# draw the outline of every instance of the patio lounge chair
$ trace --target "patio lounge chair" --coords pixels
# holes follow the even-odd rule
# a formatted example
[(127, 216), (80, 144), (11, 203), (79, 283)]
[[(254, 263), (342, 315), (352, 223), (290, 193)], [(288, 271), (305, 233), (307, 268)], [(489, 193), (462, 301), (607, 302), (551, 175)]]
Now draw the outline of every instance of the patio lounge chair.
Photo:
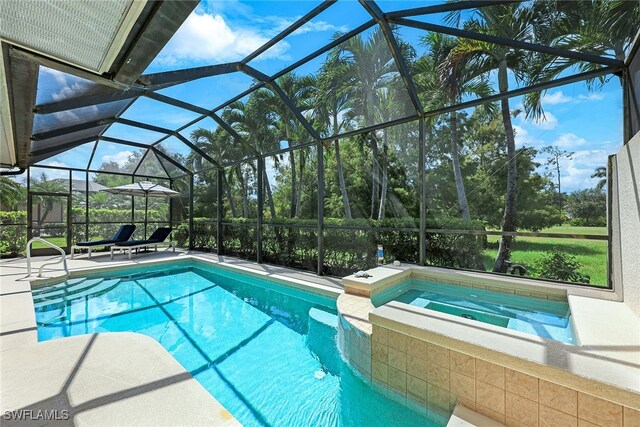
[(167, 249), (170, 248), (175, 252), (176, 242), (172, 241), (164, 242), (172, 232), (172, 228), (158, 228), (147, 240), (134, 240), (118, 243), (110, 247), (111, 257), (113, 260), (114, 251), (119, 250), (124, 252), (128, 252), (128, 258), (131, 259), (132, 255), (132, 250), (152, 246), (157, 250), (158, 245), (168, 245)]
[(71, 246), (71, 257), (73, 260), (76, 249), (79, 251), (87, 248), (88, 254), (88, 258), (91, 258), (92, 249), (96, 247), (109, 247), (119, 243), (127, 241), (132, 235), (136, 228), (136, 226), (131, 224), (126, 224), (121, 226), (112, 238), (110, 239), (99, 240), (83, 242), (78, 242), (74, 245)]

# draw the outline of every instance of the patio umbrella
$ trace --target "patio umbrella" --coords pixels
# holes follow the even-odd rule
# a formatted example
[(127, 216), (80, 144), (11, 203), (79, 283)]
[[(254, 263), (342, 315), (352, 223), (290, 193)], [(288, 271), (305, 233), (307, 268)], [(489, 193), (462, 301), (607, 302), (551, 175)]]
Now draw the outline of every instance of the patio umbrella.
[(105, 188), (104, 191), (114, 194), (122, 194), (134, 196), (141, 196), (145, 197), (145, 209), (144, 230), (145, 228), (144, 236), (146, 240), (147, 217), (148, 205), (148, 197), (175, 197), (180, 195), (180, 193), (160, 185), (145, 181), (135, 183), (109, 188)]

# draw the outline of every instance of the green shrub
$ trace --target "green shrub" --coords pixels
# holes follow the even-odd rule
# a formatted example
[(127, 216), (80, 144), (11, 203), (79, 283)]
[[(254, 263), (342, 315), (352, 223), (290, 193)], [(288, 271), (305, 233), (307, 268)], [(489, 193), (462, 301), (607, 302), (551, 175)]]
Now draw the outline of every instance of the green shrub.
[(536, 262), (536, 270), (539, 277), (567, 282), (584, 283), (588, 284), (590, 281), (590, 276), (579, 271), (582, 266), (575, 257), (557, 249), (553, 249)]
[(26, 211), (0, 211), (0, 256), (4, 257), (11, 256), (17, 256), (25, 250), (27, 239), (27, 215)]

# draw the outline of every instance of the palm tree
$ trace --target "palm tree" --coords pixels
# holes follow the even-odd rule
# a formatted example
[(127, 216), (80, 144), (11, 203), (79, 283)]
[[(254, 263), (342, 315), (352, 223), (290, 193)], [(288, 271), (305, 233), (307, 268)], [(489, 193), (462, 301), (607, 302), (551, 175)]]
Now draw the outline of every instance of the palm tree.
[(0, 199), (2, 208), (5, 208), (9, 210), (13, 210), (22, 203), (26, 203), (26, 190), (18, 183), (9, 178), (2, 176), (0, 179)]
[[(226, 147), (225, 152), (229, 152), (233, 145), (228, 139), (228, 134), (222, 135), (218, 129), (213, 131), (205, 128), (198, 128), (191, 132), (190, 137), (192, 143), (198, 148), (213, 158), (219, 158), (220, 154), (223, 150), (221, 147)], [(217, 184), (223, 186), (228, 200), (230, 209), (233, 217), (238, 217), (238, 212), (231, 191), (231, 183), (236, 172), (233, 168), (229, 168), (222, 176), (223, 182)], [(200, 170), (205, 166), (203, 162), (204, 158), (193, 151), (187, 157), (186, 162), (194, 170)], [(223, 139), (227, 138), (226, 144)], [(243, 187), (243, 181), (240, 186)]]
[(599, 191), (603, 191), (607, 184), (607, 171), (606, 167), (597, 167), (594, 172), (591, 176), (591, 178), (599, 178), (599, 179), (596, 185), (596, 189)]
[[(361, 118), (364, 127), (374, 125), (375, 106), (379, 105), (380, 89), (385, 88), (390, 80), (397, 76), (397, 69), (382, 30), (378, 27), (365, 41), (360, 34), (353, 37), (333, 50), (329, 56), (332, 61), (342, 62), (345, 66), (344, 71), (346, 76), (348, 103), (353, 115)], [(370, 135), (369, 139), (372, 155), (371, 212), (370, 217), (374, 218), (380, 198), (379, 157), (378, 142), (374, 135)]]
[[(508, 46), (492, 44), (476, 40), (460, 38), (448, 56), (446, 64), (447, 69), (457, 69), (461, 65), (467, 68), (468, 73), (479, 76), (497, 72), (498, 87), (500, 94), (509, 91), (509, 70), (518, 82), (522, 81), (526, 78), (528, 54)], [(518, 3), (509, 3), (488, 7), (484, 7), (473, 11), (471, 16), (464, 26), (468, 30), (515, 40), (526, 41), (532, 39), (532, 12), (526, 5)], [(517, 219), (516, 202), (517, 168), (515, 138), (508, 99), (504, 97), (501, 101), (501, 112), (506, 135), (507, 163), (507, 176), (505, 206), (502, 223), (502, 232), (516, 232)], [(506, 262), (510, 257), (513, 237), (502, 235), (493, 271), (506, 272)]]
[[(536, 17), (534, 28), (538, 41), (554, 47), (602, 56), (611, 56), (623, 62), (637, 31), (637, 24), (640, 20), (640, 3), (632, 1), (618, 0), (582, 0), (569, 2), (559, 1), (537, 0), (532, 7)], [(530, 63), (529, 76), (531, 84), (552, 80), (568, 69), (575, 68), (582, 72), (600, 69), (602, 65), (569, 58), (535, 55)], [(544, 92), (536, 92), (528, 95), (525, 99), (532, 107), (529, 111), (533, 112), (538, 116), (542, 115), (541, 97)], [(610, 77), (602, 77), (588, 82), (590, 90), (599, 88)]]
[(349, 197), (347, 191), (340, 151), (340, 141), (337, 135), (345, 128), (349, 121), (349, 115), (345, 114), (348, 109), (348, 95), (349, 77), (346, 73), (347, 65), (335, 58), (329, 58), (321, 68), (317, 80), (317, 89), (314, 101), (316, 107), (314, 111), (316, 122), (331, 130), (332, 135), (335, 139), (333, 141), (339, 187), (341, 194), (345, 218), (352, 219)]
[[(267, 89), (260, 89), (252, 95), (253, 101), (260, 105), (276, 124), (279, 140), (284, 138), (291, 147), (295, 143), (294, 136), (297, 132), (297, 129), (302, 126), (293, 113), (285, 104), (279, 96), (272, 91)], [(315, 84), (315, 78), (311, 76), (304, 76), (300, 77), (293, 73), (288, 73), (278, 79), (277, 83), (290, 99), (295, 106), (302, 112), (310, 110)], [(291, 183), (292, 181), (290, 204), (290, 217), (296, 217), (297, 196), (296, 187), (297, 180), (295, 150), (289, 151), (289, 160), (291, 172)], [(301, 150), (299, 150), (301, 157), (305, 155)]]
[[(432, 33), (421, 38), (422, 44), (428, 48), (428, 54), (420, 58), (415, 65), (415, 72), (418, 76), (416, 82), (425, 99), (425, 104), (428, 108), (433, 109), (448, 105), (459, 103), (464, 95), (473, 95), (480, 98), (491, 95), (493, 91), (485, 75), (476, 75), (462, 62), (451, 64), (445, 60), (457, 44), (454, 38), (438, 33)], [(449, 117), (449, 123), (451, 135), (450, 144), (450, 152), (458, 200), (459, 212), (463, 219), (470, 220), (470, 215), (465, 188), (460, 165), (458, 125), (458, 112), (450, 112)], [(489, 108), (493, 105), (489, 104)]]
[[(278, 143), (274, 133), (275, 124), (270, 119), (267, 114), (260, 110), (257, 104), (251, 99), (246, 103), (241, 101), (237, 101), (229, 105), (222, 113), (222, 117), (227, 123), (233, 127), (244, 140), (253, 144), (253, 148), (258, 152), (266, 152), (274, 149), (278, 147)], [(275, 207), (271, 185), (265, 169), (263, 173), (264, 188), (267, 194), (267, 200), (272, 220), (276, 217)], [(278, 158), (276, 155), (276, 164)]]
[[(50, 179), (43, 171), (40, 176), (31, 178), (31, 183), (32, 187), (43, 193), (69, 193), (69, 184), (68, 180), (58, 179)], [(38, 203), (40, 209), (38, 215), (35, 215), (37, 220), (37, 228), (41, 228), (47, 217), (54, 207), (59, 206), (55, 198), (44, 196), (33, 196), (33, 201)]]

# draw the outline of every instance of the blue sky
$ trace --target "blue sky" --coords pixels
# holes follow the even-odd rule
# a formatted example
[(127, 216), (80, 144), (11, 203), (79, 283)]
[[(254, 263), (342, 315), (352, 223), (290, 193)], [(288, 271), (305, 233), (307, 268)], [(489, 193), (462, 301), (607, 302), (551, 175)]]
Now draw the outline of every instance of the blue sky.
[[(571, 159), (563, 163), (563, 189), (569, 191), (592, 186), (596, 181), (590, 177), (596, 167), (606, 165), (606, 158), (620, 147), (622, 138), (622, 113), (621, 90), (618, 78), (614, 77), (599, 92), (589, 93), (585, 84), (579, 83), (550, 90), (543, 99), (546, 120), (536, 123), (526, 120), (521, 116), (514, 119), (518, 144), (539, 148), (553, 144), (575, 153)], [(219, 0), (202, 2), (145, 72), (152, 73), (241, 60), (317, 5), (317, 1), (264, 1)], [(356, 0), (340, 0), (297, 31), (252, 61), (250, 65), (267, 74), (273, 74), (321, 47), (330, 41), (336, 32), (350, 31), (371, 18)], [(227, 75), (216, 76), (165, 89), (161, 93), (208, 108), (213, 108), (250, 87), (252, 80), (241, 72)], [(122, 117), (143, 121), (174, 130), (194, 118), (195, 114), (151, 100), (141, 98)], [(105, 135), (150, 144), (163, 135), (122, 125), (113, 125)], [(135, 149), (112, 144), (100, 143), (92, 165), (111, 160), (120, 161)], [(79, 155), (91, 150), (84, 146), (44, 162), (50, 164), (76, 166)], [(419, 54), (424, 52), (418, 38), (425, 33), (415, 29), (401, 28), (400, 36), (415, 47)], [(426, 2), (408, 1), (379, 1), (379, 6), (386, 11), (422, 6)], [(302, 74), (315, 72), (322, 64), (323, 56), (299, 68), (297, 72)], [(415, 18), (442, 23), (443, 14), (428, 18), (420, 17)], [(175, 152), (187, 153), (186, 147), (172, 143)], [(64, 78), (52, 71), (50, 77), (61, 83)], [(216, 123), (208, 119), (203, 125), (214, 128)], [(515, 98), (510, 105), (516, 109), (521, 100)], [(78, 82), (68, 81), (63, 85), (70, 86)], [(188, 137), (190, 128), (181, 133)]]

